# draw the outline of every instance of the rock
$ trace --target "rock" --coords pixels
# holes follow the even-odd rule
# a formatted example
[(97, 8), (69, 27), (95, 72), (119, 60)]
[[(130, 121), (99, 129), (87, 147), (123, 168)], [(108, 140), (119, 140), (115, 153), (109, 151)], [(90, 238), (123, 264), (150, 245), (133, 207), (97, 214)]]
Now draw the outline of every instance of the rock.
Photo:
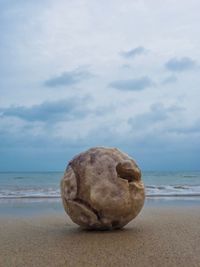
[(115, 148), (95, 147), (74, 157), (69, 163), (64, 174), (64, 176), (61, 182), (61, 193), (64, 207), (67, 213), (75, 223), (84, 228), (91, 229), (112, 229), (121, 228), (138, 215), (143, 206), (145, 197), (144, 185), (141, 179), (141, 172), (135, 161), (126, 154)]

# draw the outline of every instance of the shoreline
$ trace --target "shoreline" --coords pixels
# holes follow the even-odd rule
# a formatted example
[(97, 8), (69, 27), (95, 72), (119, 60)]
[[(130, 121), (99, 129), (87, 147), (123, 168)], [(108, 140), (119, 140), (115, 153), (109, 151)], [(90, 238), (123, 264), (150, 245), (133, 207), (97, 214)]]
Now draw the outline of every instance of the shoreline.
[[(147, 193), (146, 198), (150, 199), (151, 198), (161, 198), (159, 199), (168, 198), (186, 198), (200, 198), (200, 194), (199, 193), (193, 194), (165, 194), (167, 195), (162, 194), (158, 194), (156, 195), (152, 194), (148, 194)], [(18, 199), (51, 199), (61, 199), (61, 198), (60, 194), (59, 196), (12, 196), (0, 197), (0, 202), (1, 200)]]
[[(45, 214), (47, 215), (52, 213), (55, 214), (61, 214), (65, 212), (63, 207), (61, 198), (8, 198), (0, 199), (0, 217), (26, 217)], [(171, 207), (175, 206), (176, 208), (187, 207), (187, 208), (194, 207), (200, 207), (200, 197), (169, 197), (171, 198), (165, 197), (146, 197), (144, 208), (153, 208)]]
[(200, 259), (200, 248), (198, 244), (200, 243), (200, 207), (191, 205), (187, 209), (184, 205), (180, 206), (168, 206), (146, 205), (138, 217), (121, 230), (113, 231), (84, 231), (71, 222), (71, 221), (64, 211), (57, 210), (54, 214), (51, 210), (45, 214), (41, 214), (37, 213), (37, 216), (15, 217), (0, 216), (0, 266), (47, 266), (51, 267), (56, 266), (93, 266), (101, 267), (106, 266), (159, 266), (198, 266)]

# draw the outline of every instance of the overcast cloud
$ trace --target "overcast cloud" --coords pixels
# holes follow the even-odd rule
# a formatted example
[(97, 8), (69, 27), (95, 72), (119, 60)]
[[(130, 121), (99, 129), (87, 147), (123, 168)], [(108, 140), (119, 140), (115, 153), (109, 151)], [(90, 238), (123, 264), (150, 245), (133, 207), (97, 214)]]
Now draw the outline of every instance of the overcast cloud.
[(0, 54), (0, 171), (31, 170), (64, 170), (66, 163), (74, 154), (93, 146), (116, 146), (133, 156), (143, 169), (156, 170), (199, 169), (200, 138), (199, 123), (200, 119), (199, 106), (200, 93), (199, 86), (200, 82), (199, 67), (200, 58), (199, 47), (200, 2), (196, 0), (186, 1), (159, 1), (155, 0), (101, 1), (80, 0), (70, 1), (59, 0), (25, 1), (10, 1), (2, 0), (0, 4), (0, 27), (1, 31)]
[(165, 65), (168, 70), (176, 72), (180, 72), (184, 71), (191, 70), (195, 69), (197, 66), (196, 62), (192, 59), (188, 57), (184, 57), (179, 59), (177, 58), (173, 58), (168, 61), (167, 62)]
[(51, 78), (45, 81), (45, 85), (49, 87), (67, 86), (70, 86), (74, 84), (79, 83), (84, 80), (89, 78), (92, 76), (88, 71), (84, 71), (74, 70), (76, 71), (71, 71), (65, 72), (60, 75), (56, 77)]
[(124, 51), (120, 53), (123, 57), (128, 59), (129, 58), (133, 58), (137, 56), (137, 55), (141, 55), (146, 53), (147, 51), (144, 47), (140, 46), (139, 46), (135, 48), (127, 51)]
[(146, 76), (143, 77), (135, 79), (121, 80), (117, 80), (110, 83), (110, 87), (112, 87), (121, 90), (134, 90), (136, 91), (145, 89), (154, 85), (153, 81), (148, 77)]

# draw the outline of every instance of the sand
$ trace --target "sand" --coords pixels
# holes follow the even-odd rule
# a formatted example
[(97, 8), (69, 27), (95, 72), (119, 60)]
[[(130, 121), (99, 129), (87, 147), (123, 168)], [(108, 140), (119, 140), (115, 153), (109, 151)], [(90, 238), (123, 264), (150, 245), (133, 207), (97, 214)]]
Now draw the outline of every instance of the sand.
[(194, 266), (200, 266), (200, 208), (196, 207), (145, 207), (141, 214), (124, 229), (112, 232), (89, 232), (83, 231), (71, 222), (63, 213), (55, 215), (48, 215), (18, 218), (10, 217), (5, 217), (0, 219), (0, 267), (24, 266), (50, 266), (71, 266), (75, 267), (80, 266), (103, 266), (107, 267), (118, 266)]

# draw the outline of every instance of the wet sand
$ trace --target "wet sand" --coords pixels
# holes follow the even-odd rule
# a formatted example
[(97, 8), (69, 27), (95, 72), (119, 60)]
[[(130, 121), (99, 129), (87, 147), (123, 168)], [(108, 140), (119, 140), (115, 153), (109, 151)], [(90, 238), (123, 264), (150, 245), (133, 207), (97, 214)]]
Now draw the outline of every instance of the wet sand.
[(71, 222), (62, 212), (52, 215), (28, 216), (22, 218), (9, 216), (1, 216), (0, 221), (0, 266), (8, 267), (17, 266), (50, 266), (48, 267), (71, 266), (75, 267), (82, 266), (110, 266), (171, 266), (200, 266), (200, 207), (163, 207), (153, 206), (151, 207), (145, 207), (139, 216), (122, 230), (110, 232), (83, 231)]

